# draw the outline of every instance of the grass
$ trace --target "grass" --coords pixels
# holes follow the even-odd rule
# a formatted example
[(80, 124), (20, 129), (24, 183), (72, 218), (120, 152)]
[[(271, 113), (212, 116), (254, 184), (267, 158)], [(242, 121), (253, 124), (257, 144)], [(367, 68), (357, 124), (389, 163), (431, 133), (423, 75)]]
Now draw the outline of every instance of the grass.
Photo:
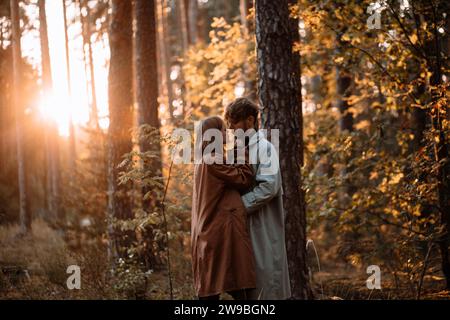
[[(108, 260), (106, 254), (106, 244), (94, 241), (76, 250), (69, 247), (62, 234), (51, 228), (43, 220), (35, 220), (32, 226), (32, 234), (20, 237), (19, 226), (0, 226), (0, 299), (147, 299), (170, 299), (167, 269), (147, 274), (143, 292), (117, 290), (117, 284), (123, 284), (121, 278), (113, 278), (109, 272)], [(311, 257), (315, 271), (313, 275), (313, 284), (317, 299), (327, 299), (372, 300), (415, 299), (415, 289), (407, 274), (398, 273), (396, 278), (387, 273), (382, 275), (382, 290), (369, 290), (366, 286), (366, 280), (368, 276), (363, 268), (351, 267), (333, 259), (322, 246), (318, 251), (318, 256)], [(192, 286), (191, 269), (189, 254), (185, 249), (188, 244), (172, 241), (171, 251), (173, 252), (172, 271), (174, 294), (174, 299), (195, 299), (195, 293)], [(428, 274), (424, 278), (422, 299), (450, 299), (450, 292), (443, 290), (444, 282), (442, 277)], [(81, 290), (68, 290), (66, 284), (67, 277), (66, 268), (73, 263), (81, 267)], [(320, 273), (315, 266), (320, 255), (321, 268)], [(226, 294), (222, 299), (231, 299)]]

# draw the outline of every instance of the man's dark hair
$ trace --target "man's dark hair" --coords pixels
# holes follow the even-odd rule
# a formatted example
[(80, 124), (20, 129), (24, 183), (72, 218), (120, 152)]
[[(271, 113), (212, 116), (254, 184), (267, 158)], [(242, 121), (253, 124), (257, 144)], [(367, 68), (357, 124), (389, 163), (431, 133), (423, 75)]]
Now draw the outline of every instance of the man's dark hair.
[(235, 123), (244, 120), (248, 119), (248, 117), (253, 116), (255, 120), (255, 126), (257, 126), (258, 116), (259, 112), (259, 108), (260, 107), (247, 98), (243, 97), (237, 99), (231, 103), (226, 107), (224, 116), (227, 123)]

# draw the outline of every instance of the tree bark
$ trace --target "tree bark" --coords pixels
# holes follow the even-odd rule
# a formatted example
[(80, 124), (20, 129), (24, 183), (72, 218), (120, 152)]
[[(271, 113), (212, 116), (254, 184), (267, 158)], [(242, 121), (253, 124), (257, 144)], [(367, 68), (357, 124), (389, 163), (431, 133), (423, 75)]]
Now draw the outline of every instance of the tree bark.
[[(255, 31), (253, 22), (248, 20), (247, 17), (249, 14), (252, 7), (252, 0), (240, 0), (240, 14), (241, 24), (243, 32), (245, 38), (249, 38), (249, 35), (253, 35)], [(257, 95), (256, 93), (257, 89), (257, 85), (248, 62), (246, 62), (243, 67), (243, 77), (244, 79), (246, 96), (253, 101), (257, 100)]]
[(240, 12), (240, 16), (241, 24), (243, 28), (246, 33), (254, 32), (255, 31), (250, 29), (252, 24), (247, 18), (253, 5), (252, 2), (255, 0), (240, 0), (240, 8), (239, 6)]
[(352, 77), (343, 70), (338, 67), (336, 71), (337, 73), (337, 95), (338, 93), (337, 106), (340, 112), (339, 127), (341, 132), (345, 132), (345, 131), (349, 133), (353, 132), (353, 114), (349, 110), (349, 105), (347, 99), (351, 94), (350, 88), (352, 83)]
[(180, 28), (182, 43), (183, 53), (186, 53), (188, 49), (189, 45), (189, 38), (187, 21), (186, 6), (186, 0), (179, 0), (176, 5), (178, 9), (179, 20)]
[[(136, 0), (136, 94), (138, 109), (138, 122), (139, 126), (148, 125), (159, 132), (160, 125), (158, 115), (157, 48), (157, 42), (155, 1), (143, 0)], [(148, 139), (140, 139), (139, 146), (141, 152), (150, 152), (156, 157), (143, 162), (146, 175), (143, 179), (151, 179), (162, 176), (161, 150), (159, 134), (155, 136), (153, 142)], [(161, 189), (157, 187), (144, 186), (142, 191), (144, 196), (148, 194), (152, 195), (143, 201), (143, 208), (148, 214), (157, 210), (160, 204), (159, 198), (162, 193)], [(145, 250), (143, 261), (147, 267), (154, 267), (154, 261), (152, 249), (153, 237), (152, 229), (148, 229), (143, 235), (143, 243)]]
[[(47, 179), (48, 205), (49, 212), (52, 214), (52, 218), (55, 218), (57, 222), (62, 222), (63, 217), (62, 212), (62, 208), (60, 202), (60, 166), (58, 138), (58, 129), (56, 123), (52, 121), (48, 124), (48, 128), (46, 131), (46, 144), (48, 148)], [(43, 91), (44, 95), (49, 96), (52, 92), (53, 85), (48, 37), (46, 11), (46, 0), (38, 0), (39, 12), (39, 19), (40, 25), (39, 30), (40, 34), (41, 54), (42, 73)]]
[(298, 21), (289, 17), (289, 0), (281, 0), (276, 2), (269, 0), (256, 0), (256, 27), (259, 99), (262, 106), (262, 126), (266, 129), (278, 129), (281, 143), (279, 150), (280, 166), (284, 192), (283, 198), (286, 217), (286, 241), (293, 298), (304, 299), (312, 298), (312, 291), (309, 284), (306, 260), (306, 219), (305, 194), (302, 188), (301, 166), (303, 165), (303, 144), (300, 71), (300, 57), (292, 51), (294, 42), (299, 40)]
[(20, 224), (22, 233), (27, 233), (31, 231), (32, 214), (29, 202), (29, 196), (28, 161), (26, 156), (24, 143), (25, 139), (25, 118), (23, 102), (21, 99), (22, 77), (21, 36), (19, 10), (19, 2), (16, 0), (10, 0), (11, 13), (12, 31), (13, 68), (13, 105), (16, 112), (16, 128), (17, 150), (18, 172), (19, 197), (20, 201), (19, 205), (20, 215)]
[[(442, 271), (446, 279), (446, 289), (450, 291), (450, 253), (449, 251), (450, 237), (450, 147), (445, 132), (445, 126), (443, 121), (450, 111), (448, 104), (442, 104), (430, 113), (433, 131), (435, 135), (434, 142), (434, 146), (435, 160), (438, 165), (438, 171), (437, 175), (438, 183), (438, 205), (440, 213), (440, 222), (443, 228), (439, 245), (441, 256), (441, 263)], [(442, 52), (442, 40), (439, 35), (438, 28), (439, 23), (438, 19), (438, 8), (431, 4), (431, 12), (427, 20), (432, 21), (433, 42), (430, 48), (433, 51), (432, 56), (432, 63), (428, 66), (429, 70), (432, 74), (430, 78), (430, 86), (434, 86), (438, 87), (442, 85)], [(435, 90), (431, 90), (432, 94), (432, 103), (437, 106), (438, 99), (446, 94)], [(446, 2), (438, 2), (443, 5)]]
[(173, 93), (172, 82), (170, 77), (171, 69), (171, 58), (172, 56), (170, 48), (170, 43), (168, 39), (168, 31), (167, 18), (165, 13), (165, 9), (164, 0), (159, 0), (159, 5), (161, 17), (160, 19), (161, 27), (161, 37), (160, 41), (162, 54), (161, 52), (162, 57), (161, 66), (163, 66), (164, 71), (165, 85), (167, 92), (167, 106), (169, 114), (169, 118), (172, 124), (174, 120), (173, 109)]
[[(89, 91), (91, 99), (90, 120), (90, 125), (98, 130), (100, 129), (98, 115), (98, 108), (96, 92), (95, 72), (94, 67), (93, 54), (91, 38), (90, 15), (90, 9), (85, 0), (77, 0), (78, 4), (80, 20), (82, 30), (83, 46), (83, 57), (85, 68), (86, 77), (89, 78), (89, 82), (88, 86), (87, 91)], [(82, 12), (83, 6), (86, 10), (86, 16), (84, 16)], [(87, 54), (85, 53), (87, 48)]]
[[(68, 28), (67, 13), (66, 0), (62, 0), (63, 10), (64, 28), (65, 42), (66, 64), (66, 68), (68, 88), (68, 92), (70, 101), (72, 102), (72, 86), (71, 79), (70, 58), (69, 47)], [(76, 171), (76, 143), (75, 130), (72, 115), (70, 112), (69, 125), (69, 166), (71, 174), (74, 174)], [(72, 183), (73, 179), (69, 182)]]
[(188, 31), (189, 36), (190, 44), (196, 44), (198, 40), (198, 0), (189, 0), (188, 3)]
[(122, 161), (122, 156), (132, 150), (132, 139), (130, 131), (133, 125), (132, 55), (132, 1), (112, 0), (112, 9), (109, 32), (110, 48), (111, 52), (109, 76), (109, 118), (108, 143), (108, 230), (110, 243), (109, 250), (109, 256), (113, 262), (118, 257), (126, 257), (126, 249), (132, 240), (130, 233), (121, 233), (113, 223), (113, 219), (125, 220), (133, 217), (132, 206), (128, 185), (118, 185), (118, 177), (121, 170), (118, 166)]

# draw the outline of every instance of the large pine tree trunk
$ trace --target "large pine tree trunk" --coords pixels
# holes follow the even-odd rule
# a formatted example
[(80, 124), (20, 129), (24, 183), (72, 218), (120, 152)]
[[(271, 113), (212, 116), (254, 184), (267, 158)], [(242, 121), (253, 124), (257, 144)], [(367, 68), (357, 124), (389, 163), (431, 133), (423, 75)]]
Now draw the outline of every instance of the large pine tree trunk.
[(309, 284), (306, 260), (306, 219), (305, 196), (302, 186), (301, 167), (303, 163), (302, 113), (301, 104), (300, 69), (299, 56), (292, 51), (294, 42), (298, 40), (298, 21), (289, 18), (289, 0), (274, 1), (270, 0), (256, 0), (256, 27), (259, 99), (263, 108), (262, 115), (262, 127), (268, 129), (278, 129), (281, 141), (279, 150), (280, 166), (283, 181), (284, 197), (284, 205), (286, 216), (286, 241), (293, 298), (305, 299), (313, 297)]
[[(450, 111), (448, 104), (442, 104), (430, 113), (431, 120), (434, 137), (434, 145), (435, 161), (439, 166), (437, 171), (438, 187), (438, 205), (440, 213), (440, 222), (443, 228), (441, 238), (439, 242), (439, 247), (441, 255), (441, 261), (442, 271), (446, 279), (446, 289), (450, 291), (450, 253), (449, 249), (450, 241), (450, 145), (446, 136), (444, 120), (448, 115)], [(438, 30), (440, 24), (447, 24), (446, 21), (442, 21), (438, 9), (443, 9), (442, 13), (447, 11), (443, 8), (447, 8), (446, 1), (438, 1), (437, 6), (432, 4), (430, 9), (431, 11), (427, 17), (428, 22), (432, 22), (432, 42), (428, 50), (431, 51), (432, 62), (429, 62), (428, 68), (432, 75), (430, 78), (430, 86), (439, 87), (442, 85), (443, 63), (442, 59), (446, 56), (443, 52), (443, 42)], [(438, 92), (432, 89), (432, 103), (437, 106), (438, 99), (443, 98), (444, 93)], [(443, 19), (450, 19), (446, 17)]]
[[(143, 0), (136, 0), (136, 94), (138, 109), (138, 122), (139, 126), (146, 125), (150, 126), (158, 132), (160, 127), (158, 115), (157, 48), (156, 15), (155, 11), (156, 7), (155, 1)], [(158, 133), (151, 142), (149, 139), (140, 139), (139, 144), (140, 152), (151, 152), (155, 158), (149, 159), (143, 163), (146, 174), (145, 179), (159, 178), (162, 174), (161, 151), (160, 142)], [(149, 196), (143, 200), (143, 208), (148, 213), (154, 212), (160, 204), (158, 197), (162, 194), (161, 190), (157, 187), (144, 186), (143, 190), (143, 194)], [(143, 261), (147, 267), (154, 267), (152, 250), (153, 236), (152, 230), (148, 229), (143, 235), (143, 245), (145, 249)]]
[(132, 150), (132, 140), (130, 130), (133, 124), (133, 102), (132, 79), (132, 1), (113, 0), (109, 34), (110, 48), (111, 52), (109, 76), (109, 119), (108, 142), (108, 230), (110, 242), (109, 250), (111, 261), (115, 261), (116, 257), (124, 257), (126, 253), (126, 247), (130, 245), (133, 239), (131, 234), (120, 233), (113, 223), (113, 219), (125, 220), (133, 217), (132, 206), (129, 189), (126, 185), (118, 185), (119, 170), (118, 166), (123, 160), (122, 156)]
[(22, 77), (21, 36), (19, 10), (19, 5), (17, 0), (11, 0), (10, 3), (11, 10), (12, 32), (13, 62), (13, 105), (16, 112), (16, 127), (17, 149), (18, 174), (19, 196), (20, 202), (19, 206), (20, 214), (20, 221), (21, 231), (24, 233), (31, 231), (31, 226), (32, 214), (29, 202), (29, 196), (28, 161), (25, 152), (24, 144), (25, 138), (25, 116), (23, 103), (21, 99)]

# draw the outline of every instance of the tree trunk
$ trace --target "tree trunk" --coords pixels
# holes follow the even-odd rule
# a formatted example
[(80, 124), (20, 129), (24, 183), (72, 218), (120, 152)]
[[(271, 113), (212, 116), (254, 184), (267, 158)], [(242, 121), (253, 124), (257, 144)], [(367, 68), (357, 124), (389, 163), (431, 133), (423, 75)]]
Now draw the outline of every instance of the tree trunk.
[(16, 0), (10, 0), (11, 13), (12, 31), (13, 68), (13, 105), (16, 112), (16, 128), (17, 150), (18, 174), (19, 196), (20, 201), (19, 205), (20, 215), (20, 224), (22, 233), (26, 233), (31, 231), (31, 226), (32, 214), (28, 198), (30, 194), (29, 190), (28, 167), (28, 159), (25, 154), (25, 149), (24, 144), (25, 140), (25, 118), (23, 102), (21, 99), (22, 81), (22, 73), (21, 40), (21, 36), (19, 10), (19, 2)]
[[(450, 291), (450, 253), (449, 251), (450, 237), (450, 147), (446, 138), (444, 120), (450, 111), (448, 104), (442, 104), (430, 113), (433, 131), (435, 135), (434, 142), (435, 161), (439, 165), (437, 177), (438, 181), (438, 205), (440, 213), (440, 222), (443, 228), (442, 234), (439, 243), (442, 271), (446, 279), (446, 289)], [(430, 78), (430, 86), (438, 87), (442, 85), (442, 57), (446, 55), (442, 53), (442, 42), (438, 30), (439, 22), (437, 8), (432, 4), (430, 15), (427, 20), (432, 21), (433, 43), (430, 48), (433, 52), (432, 57), (432, 65), (427, 66), (432, 74)], [(432, 101), (436, 106), (439, 99), (446, 94), (435, 90), (432, 90)]]
[(284, 193), (283, 197), (286, 216), (286, 241), (293, 298), (299, 299), (307, 299), (312, 297), (312, 291), (309, 284), (306, 260), (306, 219), (305, 196), (302, 186), (301, 167), (303, 163), (303, 144), (300, 73), (300, 57), (292, 51), (294, 42), (299, 40), (298, 21), (289, 18), (289, 0), (281, 0), (276, 2), (269, 0), (257, 0), (256, 5), (256, 27), (259, 99), (263, 108), (262, 115), (262, 126), (266, 129), (278, 129), (280, 142), (279, 154)]
[[(254, 24), (252, 21), (248, 21), (247, 17), (252, 7), (252, 0), (240, 0), (240, 14), (241, 24), (243, 32), (245, 38), (247, 38), (254, 33)], [(244, 79), (246, 96), (250, 99), (254, 101), (257, 99), (256, 90), (257, 92), (257, 85), (248, 62), (245, 62), (243, 69), (243, 77)]]
[(95, 71), (94, 66), (94, 62), (92, 44), (91, 38), (92, 34), (91, 30), (90, 13), (90, 8), (86, 2), (85, 8), (87, 13), (85, 23), (85, 41), (87, 45), (88, 49), (90, 78), (91, 91), (92, 101), (92, 107), (93, 119), (94, 123), (98, 128), (98, 109), (96, 91)]
[[(90, 89), (86, 89), (89, 91), (91, 99), (90, 118), (90, 125), (98, 130), (100, 129), (98, 117), (98, 109), (96, 91), (95, 74), (93, 56), (92, 44), (91, 40), (90, 15), (90, 9), (85, 0), (77, 0), (78, 4), (80, 20), (82, 30), (83, 46), (83, 57), (85, 68), (86, 77), (89, 78), (89, 83)], [(83, 6), (86, 10), (86, 16), (83, 16), (82, 10)], [(85, 53), (87, 48), (87, 54)]]
[[(62, 222), (62, 209), (60, 203), (60, 167), (58, 139), (58, 129), (55, 122), (50, 122), (49, 127), (46, 133), (46, 137), (48, 149), (48, 161), (47, 166), (48, 174), (47, 178), (48, 206), (49, 211), (56, 220), (58, 222)], [(46, 0), (38, 0), (39, 12), (39, 18), (40, 26), (39, 30), (40, 34), (41, 54), (43, 89), (44, 95), (52, 94), (52, 87), (53, 87), (48, 37), (46, 11)]]
[(251, 25), (252, 25), (251, 21), (248, 21), (247, 16), (249, 15), (253, 0), (240, 0), (240, 16), (241, 24), (243, 28), (246, 33), (252, 32), (255, 30), (251, 30)]
[(337, 92), (338, 96), (337, 105), (340, 113), (339, 126), (341, 132), (346, 132), (350, 133), (353, 132), (353, 114), (349, 110), (349, 105), (347, 99), (351, 94), (350, 88), (351, 86), (352, 80), (351, 76), (344, 71), (337, 67)]
[[(136, 94), (138, 109), (138, 122), (139, 126), (148, 125), (155, 129), (159, 132), (158, 104), (157, 59), (157, 42), (155, 1), (143, 0), (136, 0)], [(144, 162), (144, 169), (146, 173), (145, 179), (161, 178), (162, 174), (161, 149), (159, 135), (155, 136), (153, 142), (148, 139), (140, 139), (139, 144), (140, 152), (151, 152), (154, 158)], [(148, 214), (158, 209), (162, 192), (161, 188), (145, 186), (142, 191), (144, 195), (152, 195), (144, 199), (143, 204), (143, 208)], [(150, 229), (143, 234), (143, 246), (145, 249), (143, 260), (144, 264), (148, 267), (154, 267), (154, 259), (152, 250), (153, 238), (153, 231)]]
[[(72, 86), (71, 79), (70, 60), (69, 47), (68, 28), (67, 15), (66, 0), (62, 0), (63, 10), (64, 28), (65, 42), (66, 64), (66, 68), (68, 88), (68, 92), (70, 101), (72, 102)], [(70, 112), (69, 125), (69, 169), (71, 174), (74, 174), (76, 171), (76, 147), (75, 130), (72, 116), (72, 112)], [(70, 183), (72, 183), (73, 179), (71, 179)]]
[(198, 40), (198, 0), (189, 0), (188, 9), (188, 31), (190, 42), (190, 44), (196, 44)]
[(44, 93), (49, 93), (52, 89), (52, 76), (50, 58), (48, 39), (47, 23), (46, 14), (46, 0), (38, 0), (39, 14), (39, 27), (40, 39), (41, 51), (42, 77), (44, 89)]
[(133, 239), (131, 233), (119, 233), (117, 226), (113, 225), (113, 219), (125, 220), (133, 217), (131, 197), (129, 193), (130, 189), (127, 185), (118, 185), (118, 179), (121, 169), (117, 167), (122, 161), (122, 155), (132, 151), (132, 139), (130, 131), (133, 125), (132, 52), (132, 1), (112, 0), (112, 9), (109, 33), (110, 48), (111, 54), (109, 76), (109, 113), (108, 148), (108, 230), (110, 243), (109, 250), (111, 261), (115, 261), (116, 257), (126, 257), (126, 249)]
[(173, 95), (172, 82), (170, 78), (171, 68), (171, 56), (170, 43), (168, 39), (168, 33), (167, 18), (165, 13), (165, 9), (164, 0), (159, 0), (160, 15), (161, 33), (161, 37), (160, 41), (162, 54), (161, 64), (164, 70), (165, 87), (167, 91), (167, 107), (169, 114), (169, 118), (172, 124), (174, 120), (173, 109)]
[(181, 36), (182, 43), (183, 53), (186, 53), (188, 49), (189, 45), (188, 25), (187, 25), (186, 4), (186, 0), (179, 0), (176, 5), (178, 10), (176, 11), (178, 12), (180, 28)]

